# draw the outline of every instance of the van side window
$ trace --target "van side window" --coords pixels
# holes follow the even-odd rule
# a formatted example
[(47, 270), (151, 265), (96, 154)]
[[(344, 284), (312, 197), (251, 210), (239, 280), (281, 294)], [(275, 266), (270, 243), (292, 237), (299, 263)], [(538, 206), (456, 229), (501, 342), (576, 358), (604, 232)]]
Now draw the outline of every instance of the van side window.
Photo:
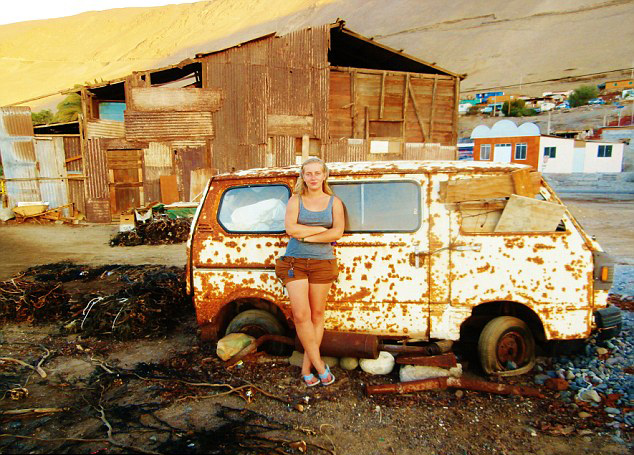
[(420, 186), (413, 182), (362, 182), (338, 183), (332, 182), (331, 186), (336, 195), (342, 200), (346, 213), (345, 232), (412, 232), (419, 229), (421, 221), (420, 209), (421, 205)]
[(218, 212), (218, 220), (220, 224), (226, 231), (241, 233), (247, 232), (254, 233), (281, 233), (285, 231), (284, 222), (286, 207), (290, 194), (289, 188), (283, 185), (250, 185), (230, 188), (223, 193)]

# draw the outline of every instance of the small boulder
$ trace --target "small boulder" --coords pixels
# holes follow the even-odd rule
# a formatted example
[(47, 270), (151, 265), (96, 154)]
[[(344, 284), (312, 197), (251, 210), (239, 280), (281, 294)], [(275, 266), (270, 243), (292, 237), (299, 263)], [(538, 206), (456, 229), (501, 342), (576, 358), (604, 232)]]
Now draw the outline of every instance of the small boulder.
[(353, 370), (357, 368), (359, 364), (359, 362), (357, 358), (353, 357), (342, 357), (339, 362), (342, 369), (349, 370)]
[(242, 333), (230, 333), (218, 341), (216, 352), (219, 358), (220, 358), (224, 361), (228, 360), (238, 353), (244, 348), (256, 339), (249, 335)]
[[(303, 360), (304, 354), (298, 351), (293, 351), (292, 355), (288, 360), (291, 365), (296, 366), (301, 368), (303, 364)], [(330, 368), (338, 366), (338, 358), (326, 356), (322, 356), (322, 359)]]
[(382, 375), (389, 374), (392, 370), (394, 368), (395, 362), (394, 356), (388, 352), (384, 351), (381, 351), (377, 359), (360, 359), (359, 364), (362, 370), (370, 374), (378, 375)]
[(563, 391), (568, 390), (569, 386), (568, 382), (564, 379), (558, 378), (550, 378), (545, 381), (545, 383), (546, 387), (552, 390), (557, 391)]

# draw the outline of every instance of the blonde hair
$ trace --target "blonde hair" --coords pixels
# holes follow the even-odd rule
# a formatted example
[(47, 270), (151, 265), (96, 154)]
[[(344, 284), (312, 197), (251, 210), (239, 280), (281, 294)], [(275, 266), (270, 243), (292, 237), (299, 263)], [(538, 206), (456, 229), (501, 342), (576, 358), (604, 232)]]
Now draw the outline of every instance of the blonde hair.
[(325, 177), (323, 184), (323, 191), (327, 194), (332, 195), (334, 194), (327, 182), (327, 179), (329, 175), (329, 170), (325, 162), (321, 159), (317, 157), (310, 157), (302, 163), (300, 171), (294, 190), (294, 194), (302, 195), (306, 192), (307, 188), (306, 184), (303, 178), (303, 174), (305, 166), (309, 164), (316, 163), (321, 164)]

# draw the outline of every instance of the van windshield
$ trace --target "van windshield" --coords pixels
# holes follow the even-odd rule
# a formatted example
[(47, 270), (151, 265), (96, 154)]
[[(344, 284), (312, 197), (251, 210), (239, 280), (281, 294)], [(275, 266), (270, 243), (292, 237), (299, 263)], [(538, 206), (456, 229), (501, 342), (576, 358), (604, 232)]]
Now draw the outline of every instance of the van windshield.
[(345, 232), (413, 232), (419, 230), (421, 219), (421, 213), (420, 186), (414, 182), (347, 182), (343, 183), (332, 182), (331, 187), (335, 193), (343, 202), (346, 213)]

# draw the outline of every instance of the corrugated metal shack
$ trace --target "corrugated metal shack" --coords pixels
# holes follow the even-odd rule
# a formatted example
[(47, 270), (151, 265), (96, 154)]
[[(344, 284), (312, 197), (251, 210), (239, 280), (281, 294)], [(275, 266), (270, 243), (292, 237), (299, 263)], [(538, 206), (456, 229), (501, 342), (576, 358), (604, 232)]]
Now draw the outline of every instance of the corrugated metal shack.
[[(0, 121), (11, 127), (0, 130), (0, 144), (10, 202), (50, 199), (51, 207), (71, 202), (93, 222), (107, 222), (118, 217), (120, 212), (155, 201), (194, 200), (202, 182), (214, 172), (294, 164), (314, 154), (331, 161), (422, 159), (457, 159), (457, 126), (460, 76), (354, 33), (339, 23), (298, 30), (283, 36), (271, 34), (222, 50), (199, 55), (169, 67), (133, 73), (128, 77), (80, 88), (83, 114), (76, 123), (36, 128), (34, 141), (27, 108), (1, 108)], [(44, 174), (33, 149), (61, 156), (50, 161)], [(25, 123), (19, 132), (10, 126), (17, 122)]]

